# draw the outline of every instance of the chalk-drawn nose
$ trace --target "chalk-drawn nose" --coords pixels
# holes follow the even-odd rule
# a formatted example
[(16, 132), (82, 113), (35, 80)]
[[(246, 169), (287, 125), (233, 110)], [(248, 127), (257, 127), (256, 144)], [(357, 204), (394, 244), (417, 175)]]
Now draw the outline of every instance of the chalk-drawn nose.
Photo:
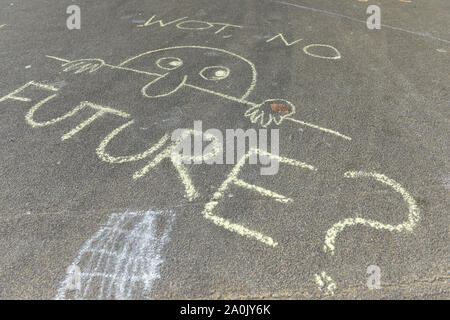
[(166, 97), (176, 92), (185, 85), (188, 76), (183, 76), (182, 80), (177, 79), (180, 75), (167, 73), (159, 77), (158, 77), (147, 84), (142, 88), (142, 93), (145, 97), (152, 98)]

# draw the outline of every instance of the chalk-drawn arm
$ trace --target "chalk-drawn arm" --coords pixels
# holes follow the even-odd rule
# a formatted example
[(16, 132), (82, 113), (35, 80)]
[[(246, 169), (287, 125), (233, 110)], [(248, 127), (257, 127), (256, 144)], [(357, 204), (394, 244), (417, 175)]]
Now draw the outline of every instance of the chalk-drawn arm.
[(74, 74), (78, 74), (87, 71), (85, 72), (93, 73), (100, 69), (101, 67), (105, 66), (105, 62), (101, 59), (79, 59), (81, 60), (76, 60), (67, 62), (62, 65), (64, 67), (63, 71), (66, 72), (70, 72), (74, 71)]
[(337, 136), (346, 140), (351, 140), (351, 137), (342, 134), (336, 131), (303, 121), (291, 117), (296, 113), (295, 105), (288, 101), (283, 99), (268, 99), (261, 103), (257, 104), (246, 102), (251, 107), (244, 113), (245, 117), (249, 118), (252, 123), (257, 123), (264, 127), (266, 127), (273, 123), (276, 125), (280, 125), (285, 119), (299, 124), (305, 126), (319, 130)]
[(90, 73), (94, 73), (102, 67), (107, 65), (102, 59), (93, 58), (89, 59), (80, 59), (71, 61), (67, 59), (47, 55), (46, 57), (52, 59), (63, 62), (62, 67), (64, 67), (63, 72), (70, 72), (74, 71), (74, 74), (78, 74), (86, 71)]

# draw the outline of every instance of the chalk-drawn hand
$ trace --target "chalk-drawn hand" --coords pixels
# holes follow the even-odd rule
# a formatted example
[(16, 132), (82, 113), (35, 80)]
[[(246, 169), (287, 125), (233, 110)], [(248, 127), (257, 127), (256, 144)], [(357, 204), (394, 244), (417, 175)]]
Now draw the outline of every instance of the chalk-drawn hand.
[(90, 73), (96, 72), (98, 70), (105, 65), (105, 62), (101, 59), (79, 59), (81, 60), (76, 60), (68, 62), (62, 65), (64, 67), (63, 71), (65, 72), (69, 72), (74, 71), (74, 74), (78, 74), (86, 71)]
[(269, 126), (273, 121), (276, 125), (280, 125), (284, 119), (294, 114), (295, 112), (295, 106), (290, 102), (286, 100), (280, 99), (270, 99), (263, 102), (248, 109), (245, 113), (245, 117), (248, 117), (252, 123), (259, 123), (263, 127)]

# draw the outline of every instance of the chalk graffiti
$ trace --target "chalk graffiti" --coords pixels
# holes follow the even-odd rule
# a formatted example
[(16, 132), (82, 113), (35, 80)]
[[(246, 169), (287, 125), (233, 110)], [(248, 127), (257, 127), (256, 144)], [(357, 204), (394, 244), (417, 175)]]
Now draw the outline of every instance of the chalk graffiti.
[(325, 240), (324, 251), (329, 252), (333, 255), (335, 248), (335, 242), (337, 235), (347, 227), (357, 225), (361, 225), (376, 229), (377, 230), (386, 230), (391, 232), (412, 231), (420, 218), (420, 212), (414, 199), (400, 184), (393, 180), (382, 174), (360, 171), (349, 171), (344, 174), (345, 177), (353, 179), (360, 178), (372, 178), (390, 187), (395, 191), (401, 194), (403, 198), (408, 205), (408, 210), (409, 212), (407, 221), (397, 225), (393, 225), (382, 223), (378, 221), (361, 218), (347, 218), (335, 224), (327, 231)]
[[(167, 22), (163, 22), (162, 19), (158, 20), (154, 20), (156, 17), (156, 15), (151, 16), (146, 22), (136, 26), (140, 28), (147, 27), (158, 24), (162, 28), (170, 25), (175, 24), (175, 27), (181, 30), (197, 30), (195, 31), (203, 30), (207, 30), (212, 28), (216, 26), (220, 26), (220, 28), (215, 31), (214, 34), (218, 34), (227, 29), (228, 28), (242, 28), (242, 26), (225, 23), (211, 22), (196, 20), (185, 20), (189, 17), (184, 17), (173, 20)], [(229, 34), (223, 36), (223, 38), (229, 38), (233, 35)]]
[[(90, 117), (62, 136), (61, 139), (66, 140), (72, 138), (77, 133), (89, 125), (96, 120), (107, 114), (115, 115), (124, 118), (129, 118), (130, 115), (119, 110), (108, 107), (101, 106), (87, 101), (81, 103), (76, 107), (62, 116), (42, 122), (38, 122), (34, 120), (34, 115), (42, 106), (58, 96), (59, 94), (55, 93), (43, 99), (30, 108), (25, 117), (27, 123), (34, 128), (50, 126), (55, 124), (75, 115), (83, 109), (90, 108), (95, 111), (95, 114)], [(28, 102), (32, 99), (17, 95), (26, 89), (32, 86), (44, 90), (55, 92), (59, 91), (59, 89), (54, 87), (33, 81), (30, 82), (21, 87), (0, 99), (0, 103), (9, 99), (19, 101)]]
[[(142, 24), (137, 25), (138, 28), (142, 28), (159, 25), (160, 28), (164, 28), (173, 24), (178, 30), (185, 30), (198, 31), (209, 30), (217, 26), (222, 26), (213, 33), (218, 34), (225, 30), (229, 30), (226, 28), (238, 28), (242, 30), (243, 26), (226, 23), (209, 22), (197, 20), (185, 20), (189, 17), (184, 17), (173, 20), (166, 20), (166, 23), (162, 19), (155, 20), (157, 16), (153, 15), (146, 21)], [(303, 47), (303, 51), (305, 54), (315, 58), (336, 60), (341, 58), (340, 52), (334, 47), (330, 45), (313, 43)], [(297, 39), (291, 42), (287, 41), (285, 37), (282, 33), (279, 33), (265, 41), (267, 43), (274, 41), (276, 39), (280, 39), (287, 48), (304, 40), (302, 39)], [(312, 47), (324, 47), (332, 50), (335, 54), (330, 56), (309, 52)], [(231, 38), (233, 34), (222, 35), (223, 38)]]
[(279, 162), (293, 166), (313, 171), (318, 171), (315, 167), (306, 163), (298, 161), (294, 159), (279, 156), (257, 149), (252, 149), (235, 165), (228, 176), (218, 189), (213, 195), (209, 202), (205, 204), (204, 209), (202, 213), (205, 218), (212, 221), (215, 224), (228, 230), (249, 238), (253, 238), (269, 246), (275, 247), (279, 244), (268, 236), (263, 235), (259, 232), (251, 230), (239, 224), (235, 224), (228, 220), (214, 214), (214, 208), (219, 204), (219, 200), (223, 198), (225, 190), (234, 185), (256, 192), (263, 196), (272, 198), (276, 201), (282, 203), (288, 203), (294, 201), (289, 198), (270, 190), (248, 183), (243, 180), (238, 178), (238, 176), (248, 158), (254, 154), (258, 154), (267, 157), (276, 157)]
[[(147, 76), (150, 80), (140, 88), (140, 95), (149, 99), (165, 98), (185, 89), (205, 93), (218, 98), (241, 104), (247, 108), (242, 115), (252, 123), (264, 127), (281, 125), (287, 121), (347, 140), (352, 138), (337, 131), (295, 118), (296, 106), (290, 101), (283, 99), (267, 99), (258, 103), (251, 101), (250, 96), (256, 87), (258, 75), (254, 63), (238, 54), (223, 49), (201, 46), (175, 46), (145, 52), (125, 60), (117, 65), (109, 64), (98, 58), (71, 60), (50, 55), (46, 57), (61, 62), (63, 71), (77, 74), (93, 74), (104, 69), (125, 71)], [(168, 237), (174, 217), (172, 213), (147, 211), (112, 215), (108, 221), (107, 226), (102, 228), (84, 246), (73, 263), (81, 268), (81, 288), (75, 292), (75, 298), (85, 298), (92, 295), (92, 282), (100, 281), (98, 298), (132, 298), (139, 282), (147, 292), (158, 275), (157, 269), (161, 262), (161, 251)], [(59, 88), (34, 81), (30, 82), (0, 98), (0, 103), (9, 100), (24, 102), (32, 102), (22, 93), (28, 88), (33, 87), (50, 92), (49, 96), (35, 103), (25, 115), (26, 122), (33, 128), (52, 126), (65, 120), (88, 108), (95, 113), (61, 136), (62, 141), (70, 139), (95, 121), (106, 116), (116, 116), (128, 121), (108, 133), (95, 150), (100, 161), (117, 164), (139, 161), (155, 156), (133, 174), (133, 179), (140, 179), (166, 160), (171, 162), (184, 188), (185, 197), (191, 202), (200, 196), (185, 165), (174, 156), (174, 152), (186, 137), (201, 133), (194, 130), (188, 130), (179, 140), (169, 142), (169, 133), (164, 133), (159, 140), (143, 152), (132, 155), (113, 156), (106, 150), (112, 140), (136, 122), (130, 114), (109, 106), (103, 106), (87, 101), (81, 102), (67, 113), (45, 121), (36, 121), (35, 115), (43, 106), (57, 97)], [(290, 158), (279, 156), (260, 149), (252, 149), (240, 159), (204, 206), (202, 216), (216, 226), (271, 247), (278, 247), (278, 242), (270, 236), (219, 216), (216, 211), (219, 204), (225, 202), (224, 194), (230, 187), (235, 186), (248, 190), (283, 204), (291, 203), (294, 199), (243, 180), (239, 176), (247, 159), (254, 155), (277, 159), (281, 163), (314, 172), (319, 171), (315, 166)], [(360, 226), (392, 232), (413, 231), (420, 218), (420, 212), (414, 199), (399, 183), (382, 174), (362, 171), (349, 171), (343, 176), (350, 179), (371, 178), (388, 186), (401, 195), (408, 206), (408, 216), (405, 222), (395, 225), (358, 217), (342, 219), (326, 231), (323, 250), (333, 256), (337, 238), (347, 227)], [(211, 52), (231, 58), (242, 67), (238, 72), (248, 77), (248, 83), (238, 92), (229, 92), (219, 86), (220, 82), (229, 80), (236, 76), (230, 66), (221, 64), (212, 64), (196, 69), (194, 73), (183, 71), (190, 62), (182, 53), (187, 50), (195, 57), (200, 53)], [(228, 24), (212, 23), (182, 18), (165, 23), (161, 20), (154, 21), (154, 15), (142, 27), (159, 24), (161, 28), (174, 23), (178, 29), (191, 30), (206, 30), (218, 25), (222, 26), (216, 33), (223, 31), (228, 27), (241, 27)], [(321, 44), (311, 44), (302, 48), (306, 55), (334, 60), (342, 58), (340, 52), (332, 46)], [(333, 295), (337, 285), (324, 271), (314, 277), (320, 290)], [(161, 239), (155, 237), (155, 219), (159, 216), (165, 216), (169, 221)], [(286, 46), (291, 46), (303, 40), (287, 41), (283, 34), (278, 34), (265, 42), (269, 43), (279, 38)], [(333, 50), (335, 54), (329, 57), (319, 56), (313, 50), (316, 46)], [(68, 296), (67, 284), (70, 280), (68, 276), (59, 289), (57, 298), (64, 298)], [(202, 161), (210, 159), (215, 155), (211, 152), (201, 156)], [(203, 134), (208, 141), (214, 141), (215, 136)], [(120, 244), (119, 237), (125, 239)]]
[[(400, 232), (405, 231), (412, 232), (414, 228), (420, 219), (420, 211), (413, 197), (397, 182), (382, 174), (362, 171), (349, 171), (344, 173), (344, 177), (352, 179), (363, 178), (372, 178), (388, 186), (401, 195), (408, 206), (408, 215), (406, 221), (397, 225), (388, 224), (373, 220), (358, 217), (352, 218), (347, 218), (336, 223), (326, 232), (324, 250), (334, 256), (335, 248), (335, 242), (339, 233), (343, 231), (346, 227), (350, 227), (359, 225), (364, 226), (378, 230), (386, 230), (390, 232)], [(325, 284), (324, 281), (325, 281), (331, 284), (325, 288), (327, 293), (333, 295), (336, 288), (336, 285), (324, 270), (319, 277), (319, 275), (315, 275), (315, 279), (318, 286), (321, 291)]]
[[(93, 115), (62, 136), (60, 140), (65, 140), (69, 139), (89, 125), (94, 121), (108, 114), (128, 119), (130, 115), (117, 109), (98, 105), (87, 101), (81, 103), (76, 107), (62, 116), (43, 122), (38, 122), (34, 120), (34, 114), (44, 105), (56, 97), (57, 93), (49, 96), (41, 100), (31, 107), (25, 117), (27, 123), (33, 127), (44, 127), (54, 125), (75, 115), (82, 110), (86, 108), (90, 108), (97, 112)], [(185, 196), (190, 202), (199, 196), (183, 163), (174, 156), (174, 150), (180, 146), (187, 135), (201, 134), (197, 133), (193, 130), (187, 130), (178, 140), (170, 144), (165, 148), (151, 161), (141, 169), (137, 171), (133, 174), (133, 179), (138, 179), (143, 177), (152, 169), (159, 165), (163, 160), (167, 160), (171, 161), (185, 188)], [(106, 148), (110, 141), (126, 128), (134, 124), (134, 120), (131, 120), (115, 129), (105, 137), (97, 148), (96, 152), (100, 160), (110, 163), (124, 163), (138, 161), (148, 157), (164, 146), (170, 138), (167, 133), (155, 144), (147, 150), (139, 154), (127, 156), (114, 157), (106, 152)], [(30, 82), (5, 96), (0, 98), (0, 102), (11, 100), (28, 102), (32, 99), (18, 95), (31, 86), (39, 89), (53, 92), (57, 92), (60, 89), (33, 81)], [(215, 156), (214, 149), (209, 152), (201, 156), (201, 161), (206, 161)], [(216, 136), (206, 133), (202, 135), (206, 141), (215, 141)]]
[[(295, 105), (289, 101), (282, 99), (267, 99), (259, 104), (246, 99), (256, 86), (257, 74), (255, 65), (249, 60), (237, 54), (222, 49), (199, 46), (176, 46), (148, 51), (126, 60), (116, 66), (106, 63), (100, 59), (88, 59), (72, 60), (47, 55), (48, 58), (57, 60), (62, 62), (63, 71), (68, 72), (72, 71), (76, 74), (87, 72), (91, 73), (96, 72), (103, 67), (125, 70), (142, 74), (146, 74), (154, 78), (141, 88), (141, 94), (148, 98), (159, 98), (171, 95), (183, 88), (189, 88), (210, 94), (223, 99), (240, 103), (248, 107), (244, 115), (253, 123), (259, 123), (263, 128), (272, 124), (279, 125), (285, 120), (289, 120), (295, 123), (331, 134), (347, 140), (352, 140), (349, 136), (321, 126), (292, 118), (296, 111)], [(189, 75), (184, 72), (171, 73), (181, 67), (186, 62), (175, 54), (181, 55), (183, 50), (190, 50), (215, 51), (229, 56), (242, 62), (247, 66), (244, 70), (249, 70), (251, 74), (251, 81), (244, 94), (240, 97), (208, 88), (207, 85), (200, 85), (189, 82), (190, 77), (194, 79), (194, 75)], [(230, 69), (226, 66), (217, 65), (204, 67), (198, 72), (201, 78), (215, 83), (230, 76)], [(156, 85), (160, 86), (168, 78), (178, 77), (177, 85), (162, 89), (155, 89)], [(168, 72), (163, 73), (144, 71), (140, 69), (145, 61), (147, 65), (153, 65)], [(284, 104), (289, 110), (284, 114), (273, 110), (273, 104)], [(171, 55), (162, 57), (153, 62), (153, 55), (166, 52)]]
[[(264, 196), (270, 197), (279, 202), (286, 203), (292, 200), (279, 194), (248, 183), (237, 177), (244, 164), (246, 159), (254, 153), (268, 157), (276, 157), (279, 162), (311, 170), (318, 171), (315, 167), (296, 160), (278, 156), (255, 148), (245, 155), (233, 169), (228, 177), (214, 194), (210, 201), (205, 206), (203, 213), (204, 217), (219, 226), (247, 237), (254, 238), (270, 246), (277, 246), (276, 242), (271, 238), (233, 223), (213, 214), (213, 210), (223, 196), (223, 192), (231, 185), (236, 185), (243, 188), (253, 190)], [(358, 218), (348, 218), (335, 224), (327, 231), (326, 236), (324, 250), (334, 253), (336, 237), (345, 227), (355, 225), (365, 225), (379, 230), (384, 229), (390, 231), (411, 231), (419, 219), (419, 211), (414, 200), (404, 188), (393, 180), (381, 174), (362, 172), (346, 172), (345, 178), (371, 177), (389, 186), (402, 195), (409, 207), (408, 222), (394, 226), (375, 221)], [(20, 95), (25, 89), (31, 86), (54, 93), (31, 107), (25, 118), (32, 127), (41, 127), (55, 124), (74, 115), (84, 108), (90, 108), (97, 112), (60, 138), (64, 140), (69, 139), (95, 120), (106, 114), (129, 118), (128, 114), (116, 109), (101, 106), (88, 102), (83, 102), (64, 115), (44, 122), (35, 122), (33, 115), (42, 105), (54, 98), (58, 88), (32, 81), (1, 98), (0, 102), (10, 99), (25, 102), (31, 101), (31, 99)], [(174, 151), (188, 135), (201, 134), (192, 130), (186, 130), (184, 136), (163, 149), (141, 169), (134, 173), (133, 178), (138, 180), (166, 159), (172, 162), (185, 188), (185, 196), (190, 201), (197, 199), (199, 195), (182, 161), (173, 157)], [(103, 139), (96, 151), (99, 158), (103, 161), (111, 163), (123, 163), (141, 160), (148, 157), (162, 148), (168, 141), (167, 133), (155, 144), (144, 152), (135, 155), (114, 157), (106, 152), (106, 148), (110, 141), (122, 131), (134, 123), (134, 119), (115, 129)], [(213, 152), (201, 156), (203, 161), (213, 157)], [(211, 141), (215, 139), (214, 135), (205, 135), (206, 139)], [(250, 93), (251, 88), (244, 93), (244, 97)], [(273, 117), (274, 122), (279, 121)]]
[[(159, 269), (164, 261), (162, 251), (169, 239), (169, 235), (176, 215), (168, 211), (150, 211), (115, 213), (110, 216), (105, 226), (101, 227), (94, 236), (85, 243), (72, 264), (81, 270), (79, 288), (74, 288), (70, 285), (72, 278), (72, 274), (68, 273), (57, 292), (55, 299), (112, 299), (130, 299), (139, 295), (149, 295), (154, 282), (159, 278)], [(157, 230), (157, 222), (159, 218), (164, 226), (160, 236)]]
[(291, 46), (303, 40), (304, 39), (298, 39), (291, 42), (289, 42), (287, 41), (282, 33), (280, 33), (267, 40), (266, 43), (268, 43), (278, 38), (286, 45), (284, 46)]
[(337, 287), (335, 283), (332, 278), (324, 271), (319, 274), (315, 274), (314, 278), (316, 283), (317, 284), (320, 291), (325, 291), (325, 294), (330, 295), (334, 295), (334, 293)]

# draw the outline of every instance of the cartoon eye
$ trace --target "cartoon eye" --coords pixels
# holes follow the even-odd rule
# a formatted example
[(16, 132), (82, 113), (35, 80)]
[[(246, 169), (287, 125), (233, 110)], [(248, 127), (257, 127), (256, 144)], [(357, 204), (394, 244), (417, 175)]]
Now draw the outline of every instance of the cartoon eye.
[(179, 58), (173, 57), (163, 57), (165, 58), (161, 58), (156, 62), (157, 66), (163, 69), (168, 70), (173, 70), (183, 65), (183, 61)]
[(200, 71), (200, 76), (206, 80), (215, 80), (215, 81), (224, 79), (228, 77), (230, 73), (229, 69), (223, 66), (211, 66), (205, 68)]

